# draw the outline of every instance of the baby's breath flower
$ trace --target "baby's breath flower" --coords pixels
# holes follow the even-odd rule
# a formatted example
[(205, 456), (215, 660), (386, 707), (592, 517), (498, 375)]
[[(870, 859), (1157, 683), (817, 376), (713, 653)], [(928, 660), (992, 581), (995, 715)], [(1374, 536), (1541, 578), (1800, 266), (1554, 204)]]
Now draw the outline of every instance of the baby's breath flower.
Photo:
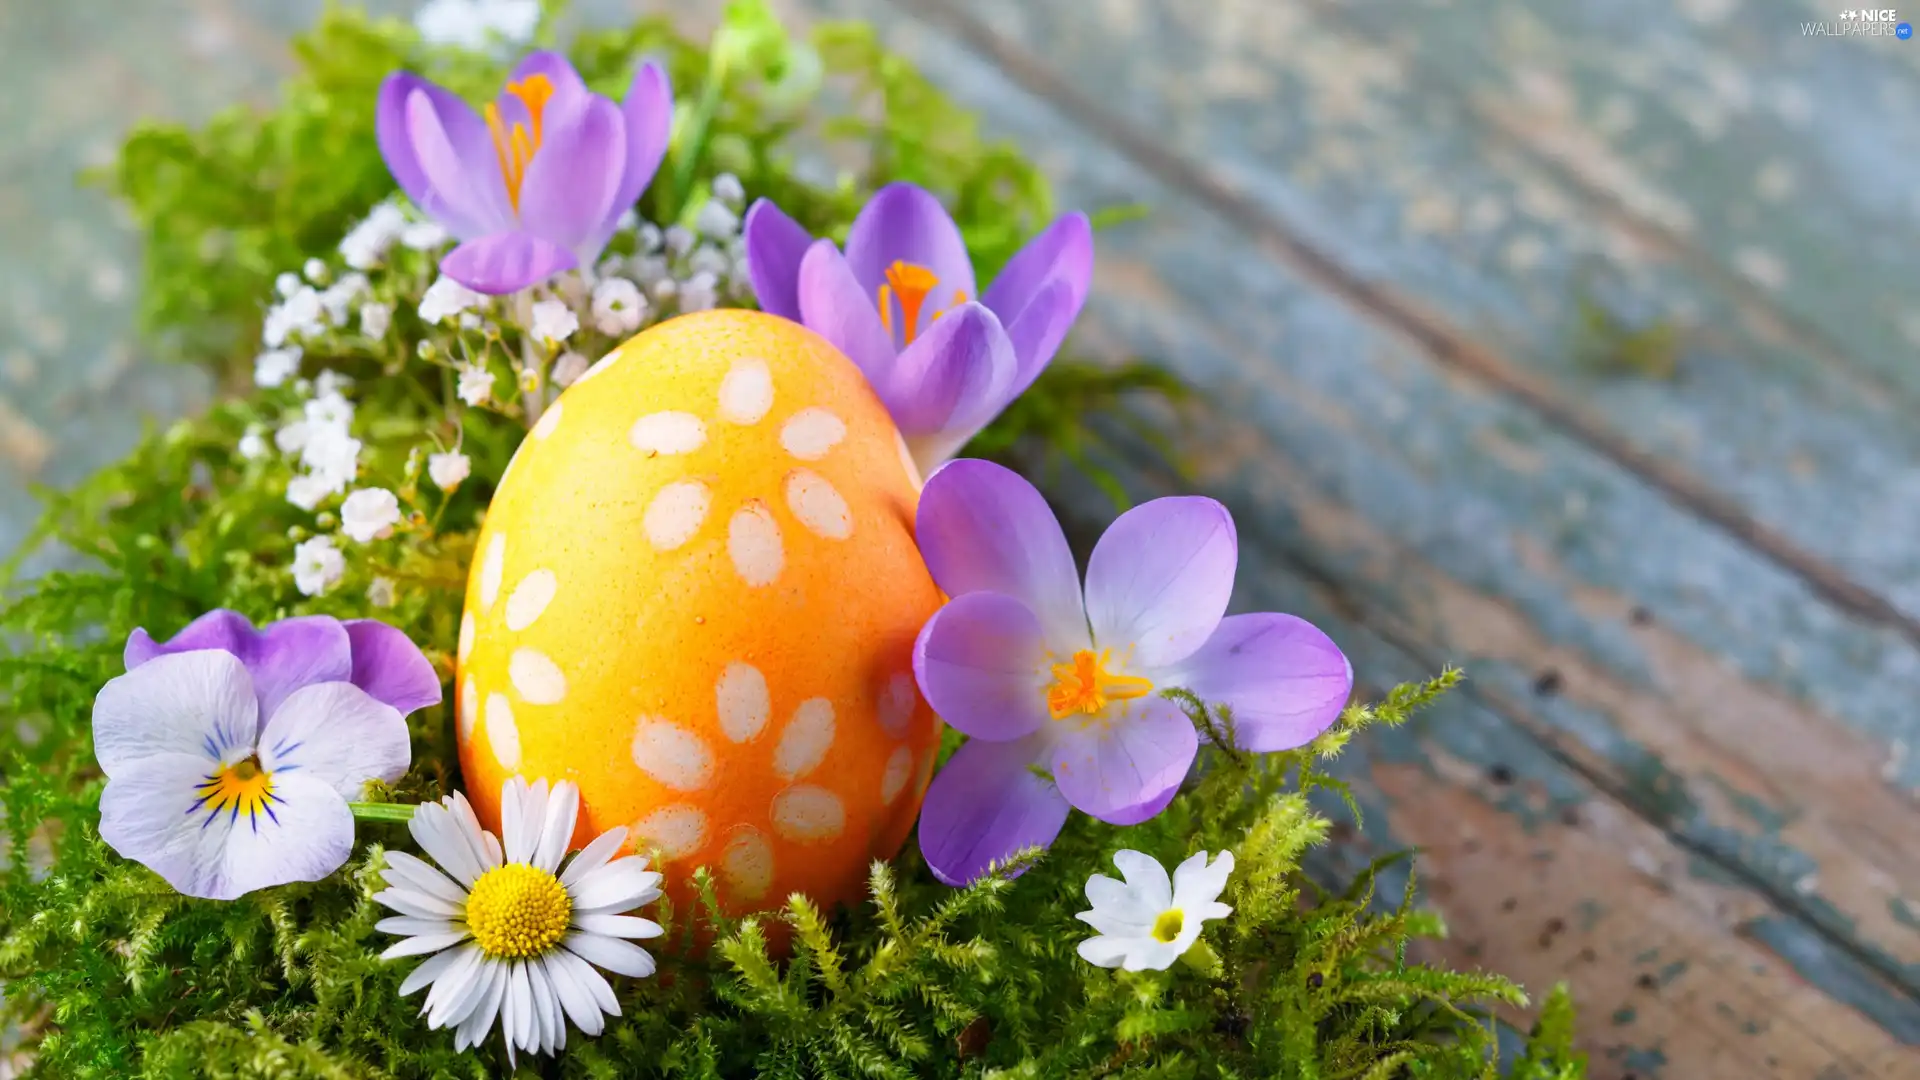
[(637, 286), (628, 279), (615, 277), (602, 280), (595, 288), (593, 295), (592, 310), (596, 326), (600, 332), (609, 336), (620, 337), (631, 334), (638, 329), (648, 310), (647, 302)]
[(332, 427), (344, 430), (350, 425), (354, 415), (354, 405), (339, 392), (338, 381), (341, 377), (330, 371), (322, 374), (315, 385), (316, 397), (306, 402), (304, 406), (304, 414), (308, 422), (319, 427)]
[(372, 339), (383, 338), (390, 326), (392, 311), (391, 305), (380, 302), (367, 302), (360, 307), (359, 316), (362, 335)]
[(418, 311), (421, 318), (428, 323), (439, 323), (451, 317), (469, 313), (469, 309), (481, 303), (484, 298), (448, 277), (440, 276), (424, 293)]
[(432, 250), (445, 244), (450, 238), (450, 234), (437, 222), (429, 221), (409, 223), (400, 233), (400, 242), (409, 249), (420, 251)]
[(433, 483), (444, 491), (452, 492), (471, 474), (471, 460), (458, 450), (432, 454), (428, 458), (428, 474)]
[(718, 302), (718, 281), (715, 275), (705, 270), (695, 274), (679, 287), (680, 302), (679, 307), (682, 312), (704, 311), (714, 308)]
[(665, 277), (654, 282), (648, 291), (655, 302), (665, 303), (673, 301), (678, 295), (680, 287), (679, 283), (671, 277)]
[(339, 552), (331, 536), (319, 536), (297, 544), (292, 567), (296, 586), (303, 595), (320, 596), (345, 576), (345, 557)]
[(664, 237), (665, 247), (669, 254), (675, 257), (683, 256), (691, 250), (697, 240), (695, 234), (682, 226), (674, 225), (665, 230)]
[(554, 384), (563, 388), (570, 386), (589, 370), (591, 364), (586, 357), (575, 351), (569, 351), (562, 354), (556, 361), (552, 369), (551, 378)]
[(282, 299), (290, 298), (303, 288), (303, 283), (299, 275), (289, 272), (282, 272), (275, 278), (275, 292)]
[(471, 407), (477, 407), (486, 403), (491, 398), (495, 377), (492, 372), (482, 366), (468, 366), (462, 370), (458, 381), (457, 394), (464, 403)]
[(668, 259), (658, 255), (649, 255), (632, 260), (633, 277), (644, 290), (652, 291), (662, 280), (671, 280), (672, 274)]
[(330, 272), (325, 262), (317, 258), (309, 258), (303, 266), (303, 275), (307, 281), (317, 286), (325, 286), (330, 276)]
[(532, 306), (530, 331), (533, 337), (551, 347), (564, 341), (578, 329), (578, 321), (573, 311), (563, 302), (556, 300), (545, 300), (536, 303)]
[(254, 378), (257, 385), (264, 388), (273, 388), (281, 385), (298, 370), (302, 354), (298, 347), (270, 349), (261, 353), (255, 360)]
[(691, 254), (687, 262), (688, 269), (694, 273), (707, 273), (717, 278), (728, 273), (732, 265), (732, 261), (726, 254), (716, 247), (703, 244)]
[(300, 451), (302, 461), (316, 476), (327, 484), (331, 493), (341, 492), (357, 473), (357, 459), (362, 446), (361, 441), (348, 435), (344, 427), (311, 425), (309, 435)]
[(332, 486), (326, 478), (312, 474), (299, 474), (289, 480), (286, 491), (286, 498), (289, 503), (303, 510), (311, 512), (332, 492)]
[(402, 518), (397, 496), (386, 488), (367, 488), (353, 491), (341, 506), (341, 531), (356, 542), (365, 543), (391, 535), (392, 529)]
[(345, 326), (350, 306), (370, 289), (370, 283), (366, 276), (358, 273), (349, 273), (324, 291), (320, 298), (329, 320), (335, 326)]
[(236, 450), (242, 458), (249, 460), (257, 459), (265, 455), (267, 451), (267, 445), (258, 427), (250, 427), (237, 444)]
[(732, 173), (723, 172), (715, 176), (712, 183), (712, 192), (715, 199), (733, 208), (737, 208), (744, 203), (745, 192), (739, 179)]
[(373, 579), (368, 588), (366, 596), (370, 605), (377, 608), (390, 608), (396, 603), (396, 584), (391, 578), (380, 576)]
[(302, 450), (311, 437), (312, 429), (305, 420), (288, 423), (277, 430), (274, 437), (275, 444), (281, 452), (291, 454)]
[(323, 333), (326, 327), (321, 320), (325, 310), (320, 293), (309, 286), (301, 285), (280, 304), (269, 310), (263, 325), (262, 340), (270, 348), (279, 348), (295, 335), (311, 336)]
[(638, 213), (630, 207), (616, 219), (616, 230), (622, 232), (631, 232), (640, 226), (640, 219)]
[[(314, 393), (322, 398), (339, 397), (344, 390), (352, 385), (351, 378), (330, 369), (322, 371), (314, 381)], [(347, 415), (350, 421), (352, 413), (351, 403), (347, 403)]]
[(407, 226), (406, 218), (399, 208), (391, 203), (382, 203), (374, 208), (368, 217), (353, 228), (341, 242), (338, 250), (349, 267), (358, 270), (366, 270), (378, 265), (393, 242)]
[(700, 234), (717, 239), (726, 239), (736, 234), (740, 226), (740, 217), (718, 200), (709, 200), (696, 212), (695, 227)]

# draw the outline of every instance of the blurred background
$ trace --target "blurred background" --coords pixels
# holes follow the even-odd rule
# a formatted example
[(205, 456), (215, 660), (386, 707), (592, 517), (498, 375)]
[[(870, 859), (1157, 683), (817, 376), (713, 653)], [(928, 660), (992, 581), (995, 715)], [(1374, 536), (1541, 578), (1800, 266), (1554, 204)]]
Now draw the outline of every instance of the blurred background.
[[(1102, 234), (1096, 295), (1076, 337), (1081, 354), (1162, 362), (1202, 390), (1201, 421), (1178, 429), (1186, 478), (1147, 453), (1121, 458), (1135, 498), (1196, 489), (1228, 501), (1241, 528), (1240, 609), (1296, 611), (1325, 627), (1352, 656), (1365, 693), (1457, 663), (1470, 679), (1443, 709), (1355, 749), (1346, 764), (1367, 814), (1324, 854), (1351, 865), (1403, 847), (1422, 849), (1421, 895), (1452, 927), (1445, 958), (1511, 973), (1538, 992), (1565, 978), (1582, 1008), (1597, 1079), (1920, 1079), (1920, 764), (1907, 749), (1920, 737), (1920, 312), (1920, 43), (1865, 23), (1820, 0), (790, 0), (791, 22), (864, 17), (940, 86), (1048, 167), (1064, 207), (1148, 206), (1149, 215)], [(145, 117), (197, 122), (234, 103), (269, 104), (293, 62), (285, 41), (319, 14), (319, 0), (0, 0), (0, 90), (10, 102), (0, 160), (0, 554), (14, 551), (36, 516), (33, 485), (67, 485), (128, 451), (145, 427), (196, 408), (213, 392), (203, 372), (151, 362), (135, 338), (138, 242), (107, 197), (73, 182)], [(571, 18), (597, 21), (670, 11), (696, 29), (717, 17), (718, 1), (579, 0)], [(1065, 512), (1096, 528), (1112, 507), (1062, 491)], [(418, 4), (379, 0), (373, 10), (411, 18)]]

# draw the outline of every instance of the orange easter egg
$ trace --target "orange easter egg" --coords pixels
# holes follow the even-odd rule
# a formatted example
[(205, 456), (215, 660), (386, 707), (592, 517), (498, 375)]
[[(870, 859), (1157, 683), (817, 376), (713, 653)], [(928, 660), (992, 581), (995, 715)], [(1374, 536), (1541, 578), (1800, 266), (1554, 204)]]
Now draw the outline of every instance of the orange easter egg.
[(545, 411), (522, 444), (485, 516), (469, 581), (458, 652), (458, 738), (467, 792), (485, 825), (498, 829), (500, 784), (510, 775), (576, 782), (584, 805), (576, 846), (615, 826), (628, 826), (634, 850), (659, 853), (675, 905), (688, 912), (691, 870), (709, 866), (731, 912), (775, 906), (796, 890), (825, 905), (860, 899), (871, 859), (893, 857), (909, 834), (930, 774), (940, 732), (912, 677), (912, 642), (941, 600), (912, 538), (920, 479), (887, 412), (853, 364), (824, 339), (796, 323), (760, 313), (727, 309), (678, 317), (643, 332), (606, 356)]

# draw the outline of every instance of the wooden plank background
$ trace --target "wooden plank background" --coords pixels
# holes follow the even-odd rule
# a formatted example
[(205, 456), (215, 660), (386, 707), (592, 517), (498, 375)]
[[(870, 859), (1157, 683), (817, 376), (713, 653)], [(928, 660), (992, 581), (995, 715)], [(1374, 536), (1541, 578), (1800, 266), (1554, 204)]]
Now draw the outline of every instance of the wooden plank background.
[[(1410, 729), (1368, 741), (1347, 764), (1370, 814), (1328, 854), (1352, 862), (1398, 846), (1423, 849), (1423, 893), (1453, 927), (1444, 958), (1513, 973), (1537, 990), (1572, 979), (1599, 1080), (1920, 1079), (1920, 760), (1920, 542), (1920, 313), (1904, 296), (1920, 261), (1920, 43), (1804, 38), (1798, 24), (1839, 14), (1797, 0), (1623, 0), (1578, 4), (1453, 0), (787, 0), (793, 21), (857, 16), (1050, 169), (1068, 206), (1150, 205), (1151, 216), (1102, 235), (1095, 297), (1078, 340), (1101, 357), (1155, 357), (1204, 388), (1210, 412), (1183, 446), (1203, 489), (1233, 506), (1244, 546), (1237, 606), (1305, 614), (1338, 638), (1371, 689), (1461, 663), (1469, 686)], [(67, 180), (140, 115), (198, 118), (230, 100), (265, 100), (287, 61), (280, 43), (319, 3), (229, 0), (0, 0), (0, 85), (19, 103), (0, 153), (0, 284), (13, 308), (0, 333), (0, 548), (13, 544), (31, 513), (24, 482), (67, 483), (126, 449), (137, 417), (175, 415), (205, 399), (201, 380), (142, 363), (128, 333), (134, 246), (104, 201)], [(1666, 336), (1671, 379), (1623, 371), (1621, 344)], [(1172, 492), (1179, 484), (1141, 455), (1129, 475), (1136, 496)], [(1064, 510), (1093, 530), (1110, 512), (1097, 498), (1062, 490)], [(586, 19), (641, 13), (630, 0), (582, 0)], [(678, 0), (693, 26), (718, 5)]]

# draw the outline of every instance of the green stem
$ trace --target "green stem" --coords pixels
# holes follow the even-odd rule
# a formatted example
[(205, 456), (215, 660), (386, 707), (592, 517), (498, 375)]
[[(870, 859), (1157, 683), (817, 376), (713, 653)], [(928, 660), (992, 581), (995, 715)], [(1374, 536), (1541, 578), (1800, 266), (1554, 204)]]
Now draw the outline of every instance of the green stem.
[(716, 60), (711, 66), (686, 135), (683, 152), (676, 163), (672, 190), (675, 200), (669, 220), (677, 220), (686, 208), (694, 173), (702, 156), (709, 137), (712, 121), (721, 102), (726, 78), (725, 65)]
[(404, 823), (410, 821), (415, 811), (415, 804), (408, 804), (369, 802), (349, 802), (349, 809), (356, 819), (366, 821), (379, 821)]

